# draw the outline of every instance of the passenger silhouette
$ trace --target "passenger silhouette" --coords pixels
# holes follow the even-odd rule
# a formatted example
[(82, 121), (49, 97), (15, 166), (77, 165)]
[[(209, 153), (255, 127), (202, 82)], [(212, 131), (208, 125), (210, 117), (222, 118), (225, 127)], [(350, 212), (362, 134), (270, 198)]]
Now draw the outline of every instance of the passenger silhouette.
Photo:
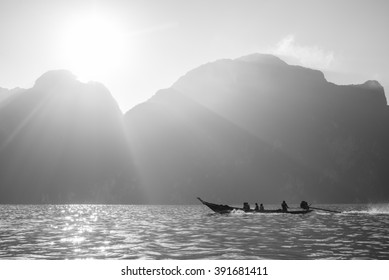
[(283, 201), (281, 205), (282, 209), (283, 212), (287, 212), (289, 207), (285, 201)]
[(306, 201), (302, 201), (300, 204), (300, 207), (305, 210), (309, 210), (309, 206), (307, 202)]
[(250, 209), (250, 205), (246, 202), (244, 202), (243, 209), (245, 211), (249, 211)]

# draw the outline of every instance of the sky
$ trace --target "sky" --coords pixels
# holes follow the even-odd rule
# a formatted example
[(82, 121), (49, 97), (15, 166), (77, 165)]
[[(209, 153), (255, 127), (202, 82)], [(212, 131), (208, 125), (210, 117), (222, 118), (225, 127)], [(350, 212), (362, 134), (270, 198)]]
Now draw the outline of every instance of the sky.
[(175, 81), (192, 69), (209, 62), (224, 58), (232, 59), (254, 53), (269, 53), (277, 55), (289, 64), (296, 64), (321, 70), (325, 73), (327, 80), (339, 84), (358, 84), (372, 79), (380, 81), (388, 93), (389, 83), (389, 38), (387, 30), (389, 23), (389, 2), (384, 0), (328, 0), (324, 1), (308, 0), (283, 1), (278, 0), (95, 0), (0, 0), (0, 87), (7, 88), (21, 87), (30, 88), (43, 73), (55, 69), (68, 69), (82, 81), (94, 80), (103, 83), (110, 91), (124, 112), (151, 97), (157, 90), (170, 87)]

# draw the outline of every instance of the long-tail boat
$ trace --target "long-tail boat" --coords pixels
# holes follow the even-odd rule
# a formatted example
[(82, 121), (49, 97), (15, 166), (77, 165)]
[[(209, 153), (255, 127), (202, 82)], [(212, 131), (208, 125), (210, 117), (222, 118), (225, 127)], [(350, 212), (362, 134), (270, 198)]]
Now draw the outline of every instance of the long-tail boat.
[(268, 214), (272, 213), (276, 213), (297, 214), (304, 214), (309, 213), (313, 211), (312, 209), (292, 210), (284, 211), (281, 209), (270, 210), (268, 209), (263, 210), (247, 209), (242, 208), (238, 207), (229, 206), (229, 205), (216, 204), (208, 202), (205, 201), (198, 197), (196, 198), (212, 210), (217, 213), (223, 214), (227, 214), (232, 212), (235, 211), (240, 211), (258, 213)]

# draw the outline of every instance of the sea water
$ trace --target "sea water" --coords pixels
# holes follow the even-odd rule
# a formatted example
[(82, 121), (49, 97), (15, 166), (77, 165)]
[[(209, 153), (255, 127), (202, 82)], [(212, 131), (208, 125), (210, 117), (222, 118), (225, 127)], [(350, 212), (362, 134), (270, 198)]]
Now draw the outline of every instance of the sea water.
[(216, 214), (203, 205), (177, 206), (99, 205), (0, 205), (0, 259), (180, 259), (389, 259), (389, 205), (317, 205), (323, 208), (341, 210), (341, 214), (318, 211), (303, 215), (244, 213), (240, 211), (225, 215)]

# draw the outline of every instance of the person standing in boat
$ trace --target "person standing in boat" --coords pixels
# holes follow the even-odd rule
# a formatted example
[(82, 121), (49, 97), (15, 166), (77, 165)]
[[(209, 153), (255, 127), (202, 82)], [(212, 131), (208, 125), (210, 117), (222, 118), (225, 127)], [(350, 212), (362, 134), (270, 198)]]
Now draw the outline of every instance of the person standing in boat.
[(264, 211), (264, 207), (262, 203), (261, 202), (259, 209), (259, 211)]
[(248, 202), (244, 202), (243, 209), (245, 211), (250, 211), (250, 206)]
[(259, 211), (259, 208), (258, 203), (255, 203), (255, 211)]
[(281, 205), (282, 209), (283, 212), (287, 212), (289, 207), (285, 201), (283, 201)]

